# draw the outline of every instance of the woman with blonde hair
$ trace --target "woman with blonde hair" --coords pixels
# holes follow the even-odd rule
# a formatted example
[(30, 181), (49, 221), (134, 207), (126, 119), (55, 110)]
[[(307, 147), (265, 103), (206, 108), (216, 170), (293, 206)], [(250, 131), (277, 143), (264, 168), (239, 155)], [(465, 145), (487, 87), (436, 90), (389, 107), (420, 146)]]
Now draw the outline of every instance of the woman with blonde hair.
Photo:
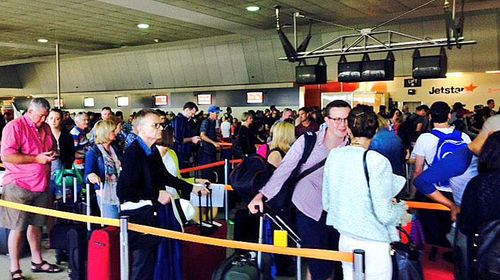
[(269, 145), (268, 162), (277, 167), (279, 166), (283, 158), (288, 151), (295, 140), (295, 129), (294, 125), (288, 122), (282, 121), (274, 124), (272, 128), (272, 140), (267, 144)]
[(116, 192), (116, 187), (121, 169), (121, 162), (118, 154), (111, 144), (116, 138), (116, 124), (110, 120), (101, 120), (96, 123), (95, 128), (95, 145), (86, 153), (85, 160), (85, 177), (87, 182), (94, 184), (95, 189), (99, 206), (103, 217), (114, 218), (118, 218), (119, 201)]

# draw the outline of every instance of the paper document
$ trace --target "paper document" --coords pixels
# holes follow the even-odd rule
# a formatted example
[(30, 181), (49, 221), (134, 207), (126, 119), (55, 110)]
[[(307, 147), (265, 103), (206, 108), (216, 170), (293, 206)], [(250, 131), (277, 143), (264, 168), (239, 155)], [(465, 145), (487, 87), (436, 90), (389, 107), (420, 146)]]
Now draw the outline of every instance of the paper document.
[[(225, 193), (223, 184), (210, 184), (210, 188), (212, 189), (212, 207), (224, 207), (224, 197)], [(199, 207), (199, 199), (197, 194), (191, 193), (190, 196), (190, 201), (193, 206), (198, 207)], [(206, 206), (206, 198), (204, 195), (201, 199), (201, 206), (204, 207)]]

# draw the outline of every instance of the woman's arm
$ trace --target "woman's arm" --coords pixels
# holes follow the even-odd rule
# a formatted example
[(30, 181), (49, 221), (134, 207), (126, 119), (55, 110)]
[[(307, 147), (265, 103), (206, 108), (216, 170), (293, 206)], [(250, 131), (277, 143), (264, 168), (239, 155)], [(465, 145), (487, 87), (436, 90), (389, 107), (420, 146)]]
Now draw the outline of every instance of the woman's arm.
[(277, 168), (278, 168), (282, 161), (281, 153), (278, 151), (274, 151), (270, 153), (268, 157), (268, 162)]
[(406, 211), (406, 205), (403, 203), (394, 203), (393, 200), (395, 190), (392, 186), (397, 185), (401, 190), (405, 183), (404, 177), (397, 177), (393, 176), (392, 169), (390, 163), (386, 158), (379, 154), (374, 152), (369, 152), (367, 155), (367, 163), (370, 180), (371, 197), (374, 214), (380, 223), (387, 225), (397, 225)]

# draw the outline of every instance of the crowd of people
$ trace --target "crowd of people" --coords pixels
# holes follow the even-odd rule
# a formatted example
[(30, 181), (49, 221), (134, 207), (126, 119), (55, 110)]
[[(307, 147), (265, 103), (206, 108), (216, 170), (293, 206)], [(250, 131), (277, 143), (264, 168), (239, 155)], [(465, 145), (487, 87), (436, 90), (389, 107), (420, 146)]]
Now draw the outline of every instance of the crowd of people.
[[(244, 112), (238, 121), (229, 106), (223, 113), (219, 106), (210, 106), (205, 115), (194, 102), (187, 102), (178, 114), (161, 110), (145, 109), (132, 113), (126, 121), (122, 113), (105, 106), (100, 113), (82, 112), (74, 114), (51, 108), (44, 98), (34, 98), (24, 115), (5, 124), (1, 142), (1, 158), (6, 170), (3, 182), (3, 199), (48, 208), (53, 207), (53, 199), (61, 199), (60, 173), (68, 169), (82, 173), (83, 183), (93, 184), (99, 210), (104, 217), (117, 218), (121, 213), (129, 216), (131, 222), (179, 230), (182, 225), (171, 226), (175, 216), (172, 201), (180, 197), (189, 197), (190, 193), (207, 195), (206, 185), (217, 180), (212, 171), (204, 170), (199, 178), (183, 178), (179, 169), (214, 162), (221, 158), (242, 158), (258, 153), (276, 168), (270, 179), (248, 205), (250, 212), (256, 212), (255, 205), (264, 210), (264, 202), (276, 196), (302, 156), (305, 144), (304, 133), (316, 133), (314, 147), (300, 171), (315, 168), (297, 183), (291, 201), (296, 211), (294, 226), (303, 242), (302, 247), (348, 251), (365, 249), (367, 279), (390, 279), (393, 272), (389, 253), (390, 243), (400, 239), (395, 227), (408, 219), (407, 208), (400, 198), (439, 202), (450, 208), (450, 214), (420, 213), (427, 243), (441, 246), (448, 231), (455, 229), (452, 241), (457, 269), (456, 279), (467, 279), (475, 273), (471, 267), (470, 244), (473, 235), (483, 223), (500, 218), (494, 198), (499, 198), (498, 171), (500, 116), (494, 113), (494, 100), (488, 100), (486, 107), (475, 106), (472, 112), (465, 109), (465, 105), (458, 102), (451, 107), (443, 101), (418, 106), (413, 114), (407, 109), (390, 108), (388, 114), (382, 107), (377, 114), (372, 106), (358, 105), (353, 108), (346, 101), (332, 101), (324, 109), (303, 107), (296, 111), (288, 108), (281, 111), (272, 105), (269, 109)], [(3, 207), (0, 213), (0, 226), (10, 228), (9, 247), (11, 279), (24, 279), (19, 263), (22, 232), (26, 230), (32, 254), (32, 272), (60, 272), (61, 268), (42, 259), (40, 242), (46, 217)], [(158, 264), (158, 256), (162, 256), (162, 240), (151, 236), (130, 232), (131, 279), (165, 279)], [(307, 259), (308, 279), (351, 279), (353, 264)], [(455, 144), (453, 148), (440, 148), (451, 141)], [(223, 149), (223, 143), (232, 143), (232, 149)]]

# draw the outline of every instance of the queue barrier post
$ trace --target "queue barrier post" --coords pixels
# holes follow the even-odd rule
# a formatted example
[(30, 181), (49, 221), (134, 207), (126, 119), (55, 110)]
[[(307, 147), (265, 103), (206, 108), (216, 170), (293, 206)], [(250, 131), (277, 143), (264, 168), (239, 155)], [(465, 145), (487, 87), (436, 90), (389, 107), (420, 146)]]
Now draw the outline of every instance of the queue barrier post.
[(129, 258), (128, 235), (128, 216), (121, 216), (120, 219), (120, 275), (120, 279), (124, 280), (128, 280), (129, 278)]
[[(225, 197), (224, 201), (225, 205), (225, 220), (228, 221), (229, 219), (229, 194), (227, 189), (225, 189), (224, 193)], [(228, 185), (229, 177), (229, 168), (230, 164), (229, 159), (225, 159), (224, 162), (224, 184), (227, 185)]]
[(365, 278), (365, 251), (361, 249), (356, 249), (352, 251), (354, 256), (353, 261), (353, 280), (364, 280)]
[[(296, 278), (297, 280), (301, 280), (302, 278), (302, 269), (301, 257), (299, 256), (297, 256)], [(300, 249), (301, 247), (301, 245), (299, 241), (296, 246), (296, 247)]]

